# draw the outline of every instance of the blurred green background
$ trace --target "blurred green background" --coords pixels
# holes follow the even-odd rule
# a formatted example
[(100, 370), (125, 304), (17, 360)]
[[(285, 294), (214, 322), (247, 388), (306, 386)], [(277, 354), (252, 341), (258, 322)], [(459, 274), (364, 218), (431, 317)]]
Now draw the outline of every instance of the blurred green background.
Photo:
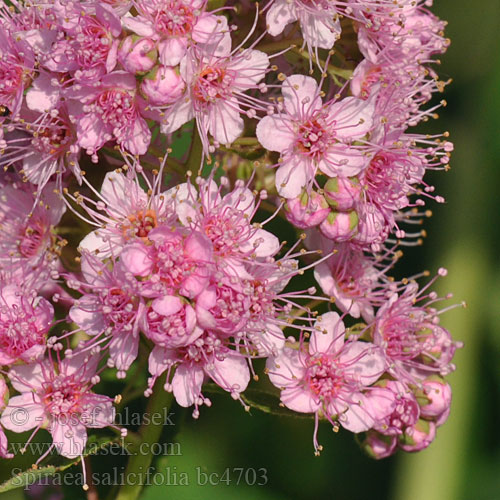
[[(433, 10), (449, 23), (447, 34), (453, 42), (443, 59), (440, 74), (444, 80), (451, 76), (454, 81), (446, 90), (447, 107), (440, 111), (441, 119), (431, 124), (434, 131), (449, 130), (455, 146), (450, 172), (437, 174), (433, 180), (447, 200), (447, 205), (433, 206), (434, 215), (427, 223), (428, 237), (423, 247), (407, 252), (403, 272), (429, 269), (434, 273), (440, 265), (449, 268), (449, 276), (438, 281), (438, 291), (443, 294), (453, 291), (456, 302), (466, 301), (469, 308), (455, 310), (443, 316), (443, 324), (466, 346), (455, 356), (457, 370), (450, 378), (454, 393), (451, 416), (430, 448), (417, 454), (402, 454), (377, 462), (364, 457), (349, 432), (333, 434), (329, 425), (320, 425), (320, 441), (325, 449), (320, 457), (313, 457), (312, 439), (313, 421), (306, 419), (284, 419), (253, 411), (251, 416), (227, 396), (213, 396), (213, 408), (203, 408), (198, 422), (174, 409), (177, 435), (173, 439), (180, 444), (181, 455), (161, 459), (156, 465), (160, 471), (170, 467), (172, 481), (180, 482), (182, 472), (189, 474), (190, 486), (147, 487), (142, 496), (144, 500), (175, 499), (303, 500), (319, 497), (337, 500), (379, 499), (412, 500), (500, 500), (500, 332), (499, 188), (500, 179), (500, 1), (437, 0)], [(221, 474), (228, 468), (242, 467), (255, 470), (259, 481), (263, 469), (267, 470), (267, 484), (263, 486), (234, 485), (238, 474), (230, 473), (231, 484), (196, 486), (196, 467), (204, 472)], [(0, 495), (1, 500), (25, 498), (23, 492), (19, 490)], [(74, 490), (70, 498), (86, 498), (83, 490)], [(106, 456), (107, 467), (113, 466), (112, 458)]]

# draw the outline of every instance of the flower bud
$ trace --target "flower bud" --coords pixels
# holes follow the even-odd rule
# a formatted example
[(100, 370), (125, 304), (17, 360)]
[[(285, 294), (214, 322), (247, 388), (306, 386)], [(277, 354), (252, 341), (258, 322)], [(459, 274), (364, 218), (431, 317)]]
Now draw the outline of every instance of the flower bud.
[(361, 445), (364, 451), (371, 457), (375, 459), (382, 459), (392, 455), (396, 451), (397, 445), (397, 436), (386, 436), (373, 431), (369, 431)]
[(130, 35), (121, 43), (118, 53), (118, 59), (125, 69), (131, 73), (136, 74), (143, 74), (151, 70), (156, 63), (158, 55), (154, 41), (147, 38), (138, 37), (137, 35)]
[(320, 224), (320, 229), (324, 236), (335, 241), (347, 241), (353, 237), (356, 233), (358, 224), (358, 216), (355, 210), (348, 212), (330, 212), (325, 220)]
[(421, 450), (427, 448), (434, 439), (436, 434), (436, 427), (435, 423), (427, 420), (419, 419), (416, 424), (410, 427), (407, 427), (404, 433), (400, 438), (399, 446), (404, 450), (409, 452)]
[(442, 378), (438, 376), (431, 376), (422, 382), (424, 395), (427, 400), (426, 404), (421, 405), (421, 415), (425, 418), (429, 417), (433, 419), (440, 416), (450, 408), (452, 393), (450, 385)]
[(141, 84), (140, 89), (146, 100), (154, 105), (165, 105), (170, 104), (177, 100), (181, 97), (185, 87), (184, 82), (177, 71), (174, 68), (161, 66), (154, 69), (146, 75)]
[(326, 200), (335, 210), (342, 211), (348, 211), (354, 208), (355, 204), (359, 198), (361, 187), (359, 181), (356, 177), (345, 178), (339, 177), (331, 178), (325, 183), (324, 192)]
[(328, 204), (323, 196), (314, 191), (310, 193), (305, 192), (299, 197), (288, 200), (285, 206), (285, 214), (288, 220), (295, 226), (301, 228), (306, 228), (313, 227), (321, 223), (328, 215), (331, 210), (330, 209)]

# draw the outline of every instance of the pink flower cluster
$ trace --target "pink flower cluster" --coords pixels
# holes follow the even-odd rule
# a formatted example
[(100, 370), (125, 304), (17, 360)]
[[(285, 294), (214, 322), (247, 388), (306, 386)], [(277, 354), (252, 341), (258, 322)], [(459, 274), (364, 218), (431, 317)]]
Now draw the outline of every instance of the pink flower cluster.
[[(276, 400), (290, 410), (315, 416), (314, 449), (318, 455), (322, 448), (317, 439), (320, 420), (362, 435), (363, 448), (375, 458), (384, 458), (399, 449), (413, 452), (427, 447), (450, 412), (451, 390), (445, 378), (454, 368), (453, 357), (458, 344), (440, 323), (439, 297), (430, 289), (436, 278), (420, 285), (427, 272), (398, 280), (387, 275), (401, 255), (400, 245), (419, 245), (426, 232), (409, 230), (430, 214), (426, 201), (444, 202), (424, 178), (428, 170), (446, 170), (452, 148), (447, 133), (433, 136), (416, 133), (411, 127), (436, 116), (428, 101), (445, 87), (433, 69), (434, 55), (445, 52), (444, 23), (428, 11), (429, 1), (378, 1), (270, 0), (261, 11), (251, 2), (224, 2), (212, 12), (206, 0), (13, 1), (0, 7), (0, 209), (0, 457), (12, 457), (3, 428), (13, 432), (48, 430), (54, 443), (39, 462), (54, 450), (69, 458), (85, 456), (88, 431), (108, 426), (125, 436), (127, 431), (114, 426), (116, 399), (101, 393), (101, 372), (113, 372), (128, 392), (166, 390), (197, 419), (202, 405), (210, 406), (209, 392), (217, 386), (250, 409), (244, 394), (263, 358)], [(133, 370), (141, 361), (148, 365), (148, 380), (141, 385)], [(191, 136), (187, 153), (176, 151), (178, 139)], [(301, 286), (299, 277), (310, 271), (311, 279)], [(316, 280), (323, 294), (310, 285)]]

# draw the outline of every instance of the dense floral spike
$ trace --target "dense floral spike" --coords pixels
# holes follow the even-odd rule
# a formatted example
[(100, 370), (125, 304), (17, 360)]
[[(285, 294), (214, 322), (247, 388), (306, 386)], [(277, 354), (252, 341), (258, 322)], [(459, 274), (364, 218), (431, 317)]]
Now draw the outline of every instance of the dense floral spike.
[[(411, 128), (434, 117), (445, 101), (432, 101), (446, 86), (434, 68), (449, 42), (443, 35), (444, 23), (427, 10), (432, 2), (407, 0), (270, 0), (262, 7), (253, 2), (191, 0), (15, 1), (0, 4), (0, 223), (0, 363), (9, 375), (10, 385), (0, 376), (0, 456), (11, 458), (3, 427), (17, 432), (45, 427), (53, 434), (53, 445), (39, 461), (55, 450), (67, 457), (83, 457), (89, 428), (113, 426), (112, 399), (91, 392), (102, 371), (111, 370), (126, 388), (123, 394), (152, 393), (159, 376), (180, 406), (191, 407), (197, 419), (202, 405), (210, 406), (208, 381), (217, 385), (249, 409), (245, 392), (263, 358), (276, 394), (287, 409), (315, 416), (314, 450), (322, 451), (316, 436), (320, 419), (361, 435), (362, 446), (372, 457), (383, 458), (399, 450), (418, 451), (429, 445), (450, 413), (451, 390), (445, 378), (454, 368), (453, 355), (459, 345), (439, 322), (438, 296), (429, 290), (435, 280), (420, 288), (416, 280), (427, 272), (399, 281), (388, 274), (402, 254), (399, 245), (420, 245), (426, 232), (419, 226), (431, 213), (427, 201), (445, 202), (426, 178), (427, 171), (447, 170), (452, 147), (447, 134), (416, 134)], [(324, 296), (318, 296), (306, 276), (297, 290), (292, 279), (311, 270)], [(29, 418), (19, 426), (14, 414), (20, 408)], [(148, 363), (148, 381), (135, 375)], [(183, 153), (182, 142), (190, 134), (193, 143)], [(294, 228), (307, 231), (297, 238)]]

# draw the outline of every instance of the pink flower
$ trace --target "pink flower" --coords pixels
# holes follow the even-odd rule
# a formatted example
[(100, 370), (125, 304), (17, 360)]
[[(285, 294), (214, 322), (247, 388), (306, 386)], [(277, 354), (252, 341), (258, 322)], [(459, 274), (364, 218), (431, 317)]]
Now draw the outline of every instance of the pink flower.
[(423, 390), (425, 397), (423, 398), (428, 400), (423, 404), (421, 404), (421, 415), (425, 418), (435, 420), (437, 425), (442, 425), (447, 418), (450, 410), (452, 395), (452, 391), (450, 385), (442, 378), (436, 375), (433, 375), (422, 381)]
[(393, 435), (397, 436), (402, 435), (406, 428), (410, 427), (417, 423), (420, 415), (420, 411), (418, 403), (413, 392), (406, 387), (402, 382), (385, 379), (377, 383), (376, 397), (382, 400), (389, 400), (394, 403), (387, 409), (388, 404), (383, 404), (378, 413), (374, 429), (385, 435)]
[(200, 178), (198, 191), (190, 182), (187, 189), (188, 195), (181, 199), (177, 197), (179, 201), (176, 205), (177, 214), (181, 223), (190, 228), (202, 232), (212, 242), (215, 256), (225, 267), (235, 270), (241, 267), (241, 261), (249, 261), (274, 257), (281, 247), (278, 238), (262, 228), (260, 224), (253, 224), (252, 220), (260, 204), (253, 193), (242, 182), (238, 181), (233, 190), (223, 195), (222, 190), (226, 180), (218, 187), (212, 179), (204, 181)]
[[(381, 346), (391, 367), (389, 371), (400, 380), (409, 383), (414, 383), (427, 374), (435, 373), (445, 375), (452, 371), (454, 367), (451, 362), (456, 349), (461, 344), (453, 342), (448, 331), (439, 325), (438, 312), (434, 307), (430, 308), (420, 302), (430, 297), (422, 294), (429, 285), (420, 290), (415, 282), (409, 282), (400, 294), (392, 293), (386, 302), (377, 312), (374, 325), (373, 339), (375, 344)], [(432, 293), (429, 300), (433, 302), (437, 299), (437, 294)], [(441, 276), (445, 271), (440, 269)]]
[(76, 121), (78, 144), (90, 154), (94, 155), (106, 142), (114, 140), (123, 148), (134, 155), (141, 155), (146, 153), (151, 139), (151, 132), (145, 120), (142, 116), (136, 93), (136, 81), (134, 76), (129, 73), (121, 71), (116, 71), (103, 76), (98, 86), (87, 86), (75, 87), (67, 92), (69, 98), (80, 100), (83, 104), (79, 111), (75, 110), (74, 117)]
[(33, 429), (47, 428), (52, 435), (53, 445), (61, 455), (70, 458), (81, 456), (84, 452), (87, 439), (87, 428), (99, 428), (113, 425), (114, 415), (113, 400), (106, 396), (92, 393), (90, 389), (97, 381), (96, 370), (99, 357), (76, 352), (57, 364), (47, 359), (41, 362), (11, 368), (9, 375), (13, 387), (22, 394), (10, 398), (9, 403), (1, 415), (1, 423), (5, 428), (14, 432), (23, 432)]
[(266, 17), (267, 29), (270, 35), (276, 36), (282, 33), (288, 24), (299, 21), (304, 40), (310, 49), (315, 48), (331, 49), (340, 37), (341, 29), (337, 6), (327, 0), (274, 0), (267, 12)]
[(357, 177), (346, 178), (342, 177), (337, 177), (329, 179), (325, 184), (324, 191), (325, 199), (332, 208), (341, 211), (348, 211), (354, 209), (356, 206), (360, 196), (362, 188)]
[(64, 203), (54, 191), (55, 185), (50, 182), (41, 193), (34, 186), (14, 178), (10, 183), (0, 188), (0, 222), (2, 226), (2, 237), (0, 243), (0, 268), (7, 270), (11, 275), (28, 272), (30, 268), (37, 268), (37, 272), (50, 265), (51, 257), (48, 251), (53, 242), (52, 228), (59, 222), (65, 210)]
[(14, 284), (2, 285), (0, 292), (0, 365), (10, 365), (19, 361), (32, 362), (44, 354), (47, 334), (54, 319), (54, 310), (52, 306), (47, 300), (30, 290), (25, 290)]
[(85, 333), (95, 338), (89, 344), (98, 343), (102, 344), (102, 335), (110, 339), (108, 344), (110, 360), (107, 365), (117, 367), (119, 378), (123, 378), (126, 372), (137, 356), (139, 341), (139, 325), (144, 309), (143, 301), (140, 296), (140, 290), (139, 283), (128, 273), (123, 268), (121, 264), (115, 262), (111, 270), (95, 256), (85, 251), (82, 256), (81, 261), (82, 272), (85, 278), (85, 282), (77, 283), (74, 278), (68, 279), (68, 285), (72, 288), (78, 287), (83, 294), (74, 304), (69, 311), (69, 318)]
[(60, 184), (62, 177), (69, 169), (80, 179), (80, 169), (78, 163), (80, 149), (77, 145), (76, 131), (70, 119), (68, 110), (65, 104), (59, 101), (59, 96), (54, 93), (54, 100), (41, 88), (47, 84), (46, 77), (41, 75), (35, 81), (26, 96), (27, 105), (35, 112), (25, 111), (22, 124), (16, 124), (16, 130), (8, 135), (6, 153), (2, 159), (6, 166), (15, 165), (18, 161), (22, 160), (22, 168), (21, 172), (26, 180), (42, 189), (56, 176)]
[(230, 37), (226, 18), (222, 16), (216, 16), (203, 10), (206, 2), (202, 0), (143, 0), (137, 7), (138, 16), (127, 16), (122, 19), (124, 26), (138, 35), (148, 37), (156, 41), (159, 53), (160, 61), (164, 66), (176, 66), (181, 60), (189, 46), (192, 42), (204, 45), (208, 53), (217, 54), (217, 50), (223, 50), (230, 46)]
[(255, 103), (244, 94), (247, 90), (258, 88), (258, 83), (264, 78), (269, 62), (268, 56), (260, 51), (248, 49), (232, 53), (226, 52), (220, 58), (211, 53), (192, 49), (182, 59), (180, 65), (180, 73), (186, 84), (186, 92), (177, 102), (166, 110), (161, 130), (167, 134), (173, 132), (192, 119), (196, 118), (198, 130), (201, 136), (205, 152), (209, 151), (208, 133), (212, 136), (216, 144), (230, 144), (243, 132), (244, 122), (241, 116), (243, 104), (250, 107), (249, 116), (255, 116)]
[(396, 436), (389, 436), (383, 435), (375, 431), (370, 430), (367, 433), (361, 445), (364, 451), (371, 457), (377, 459), (382, 459), (391, 456), (397, 449), (398, 441)]
[(104, 75), (113, 71), (117, 62), (117, 50), (122, 29), (120, 20), (111, 8), (110, 8), (95, 1), (92, 12), (86, 12), (79, 6), (68, 4), (64, 13), (60, 13), (72, 22), (64, 26), (65, 36), (59, 38), (45, 55), (41, 63), (45, 68), (55, 73), (70, 73), (77, 81), (89, 83), (97, 81)]
[(154, 299), (151, 304), (146, 310), (142, 318), (142, 329), (146, 336), (154, 342), (154, 344), (160, 347), (173, 348), (190, 345), (199, 337), (203, 334), (203, 330), (197, 324), (197, 317), (193, 307), (178, 297), (165, 295), (160, 298)]
[(348, 97), (338, 101), (333, 101), (323, 104), (317, 83), (313, 78), (302, 75), (291, 75), (282, 85), (284, 107), (279, 113), (264, 117), (257, 126), (257, 139), (267, 149), (281, 153), (281, 159), (276, 175), (276, 184), (279, 194), (287, 198), (298, 197), (304, 187), (310, 189), (318, 170), (331, 177), (356, 175), (365, 167), (368, 161), (366, 147), (351, 144), (361, 139), (372, 130), (374, 106), (370, 100), (364, 101), (354, 97)]
[[(149, 381), (149, 387), (152, 387), (157, 377), (167, 370), (169, 383), (165, 386), (166, 390), (172, 391), (178, 404), (183, 407), (196, 406), (192, 416), (197, 418), (199, 414), (198, 407), (203, 404), (210, 406), (212, 402), (202, 395), (202, 386), (207, 376), (223, 389), (231, 394), (234, 399), (239, 399), (241, 394), (246, 388), (250, 380), (250, 372), (246, 358), (242, 354), (230, 349), (219, 339), (214, 334), (208, 333), (198, 338), (192, 345), (173, 350), (156, 346), (149, 357), (149, 370), (153, 377)], [(172, 377), (171, 374), (175, 367), (175, 371)]]
[(420, 451), (428, 447), (434, 439), (436, 435), (436, 423), (429, 421), (420, 419), (414, 426), (407, 428), (399, 443), (400, 448), (409, 452)]
[(351, 240), (356, 235), (359, 220), (357, 212), (353, 210), (349, 212), (339, 212), (331, 211), (323, 222), (320, 224), (319, 228), (322, 234), (328, 238), (336, 241), (337, 242), (343, 242)]
[[(355, 318), (363, 317), (367, 322), (374, 318), (374, 306), (380, 302), (381, 295), (378, 291), (379, 279), (382, 273), (374, 266), (374, 261), (361, 251), (354, 248), (346, 242), (334, 245), (337, 252), (326, 261), (317, 265), (314, 270), (314, 276), (324, 293), (334, 298), (337, 308)], [(325, 253), (333, 250), (334, 244), (321, 238), (321, 247)]]
[(13, 117), (16, 118), (21, 108), (24, 90), (28, 87), (34, 71), (34, 55), (30, 45), (21, 39), (17, 40), (3, 25), (0, 28), (0, 105), (8, 109)]
[[(281, 390), (281, 400), (284, 405), (294, 411), (305, 413), (314, 413), (316, 417), (323, 416), (333, 424), (336, 420), (345, 428), (355, 433), (369, 430), (374, 424), (375, 420), (372, 414), (369, 393), (365, 393), (367, 388), (381, 376), (386, 366), (382, 352), (371, 343), (356, 341), (344, 341), (345, 327), (337, 313), (330, 312), (323, 315), (321, 320), (316, 323), (307, 349), (303, 344), (298, 350), (287, 347), (276, 357), (268, 359), (267, 366), (271, 382)], [(314, 440), (316, 450), (318, 450), (316, 439), (317, 423)]]
[[(124, 245), (128, 242), (137, 239), (145, 240), (151, 230), (164, 223), (172, 223), (175, 219), (175, 209), (176, 199), (187, 196), (185, 185), (180, 185), (161, 193), (159, 184), (155, 182), (154, 187), (148, 195), (140, 185), (141, 178), (136, 172), (140, 170), (137, 164), (137, 168), (131, 169), (127, 175), (118, 171), (108, 172), (105, 176), (97, 202), (89, 199), (81, 199), (80, 203), (97, 226), (95, 230), (89, 233), (80, 243), (80, 249), (95, 253), (101, 259), (114, 255), (118, 257)], [(142, 176), (145, 182), (149, 183), (146, 177)]]
[(194, 298), (205, 289), (209, 281), (210, 270), (213, 263), (213, 251), (211, 243), (203, 234), (180, 229), (173, 230), (167, 226), (161, 226), (152, 230), (148, 235), (148, 246), (142, 242), (133, 242), (126, 245), (122, 251), (120, 258), (127, 271), (136, 276), (142, 277), (142, 293), (150, 297), (158, 297), (179, 293), (188, 298)]

